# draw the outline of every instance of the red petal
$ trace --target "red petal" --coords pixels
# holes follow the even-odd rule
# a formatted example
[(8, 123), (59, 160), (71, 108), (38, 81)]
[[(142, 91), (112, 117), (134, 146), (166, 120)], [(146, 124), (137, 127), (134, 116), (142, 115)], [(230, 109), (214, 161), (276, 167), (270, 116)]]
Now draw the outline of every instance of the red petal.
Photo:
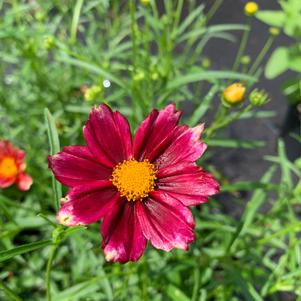
[(122, 198), (104, 218), (101, 228), (101, 232), (103, 237), (102, 247), (104, 250), (105, 257), (107, 261), (119, 262), (124, 263), (130, 261), (136, 261), (141, 257), (146, 246), (146, 240), (142, 232), (138, 222), (135, 203), (126, 201)]
[(129, 125), (125, 117), (124, 117), (118, 112), (113, 112), (108, 106), (101, 104), (98, 108), (94, 108), (91, 113), (88, 121), (84, 129), (84, 136), (87, 144), (91, 152), (99, 162), (109, 167), (113, 167), (118, 163), (128, 159), (131, 157), (132, 143)]
[(188, 244), (194, 240), (194, 235), (193, 231), (194, 225), (193, 217), (189, 209), (185, 207), (182, 203), (172, 198), (162, 191), (156, 191), (151, 193), (149, 199), (143, 202), (137, 202), (137, 214), (144, 236), (151, 241), (152, 245), (157, 248), (165, 251), (169, 251), (173, 248), (178, 248), (186, 250), (188, 249)]
[(23, 173), (20, 173), (16, 181), (17, 186), (20, 190), (25, 191), (29, 190), (33, 182), (32, 178), (27, 174)]
[(80, 224), (90, 224), (95, 222), (102, 218), (110, 209), (113, 205), (116, 200), (119, 199), (119, 195), (112, 185), (111, 181), (107, 180), (101, 181), (96, 181), (81, 185), (73, 187), (68, 193), (66, 198), (67, 202), (63, 204), (58, 213), (57, 218), (59, 223), (63, 224), (67, 226), (72, 226)]
[(182, 163), (178, 169), (177, 165), (170, 167), (170, 173), (168, 174), (168, 168), (163, 169), (159, 171), (158, 176), (159, 179), (157, 183), (157, 187), (161, 190), (168, 192), (169, 195), (177, 199), (182, 202), (186, 206), (190, 206), (195, 205), (206, 202), (208, 200), (208, 196), (215, 194), (219, 191), (219, 184), (215, 180), (212, 175), (204, 171), (200, 168), (194, 165), (184, 167)]
[(72, 187), (90, 182), (96, 180), (103, 180), (108, 179), (111, 175), (112, 169), (102, 165), (93, 158), (87, 146), (68, 146), (63, 149), (63, 151), (53, 156), (49, 156), (49, 166), (52, 170), (57, 180), (63, 184), (67, 186)]
[(192, 163), (193, 162), (200, 158), (206, 149), (206, 145), (200, 141), (200, 137), (204, 127), (202, 124), (194, 128), (189, 128), (185, 125), (181, 127), (181, 132), (179, 131), (175, 133), (173, 141), (170, 145), (160, 156), (154, 163), (159, 169), (167, 166), (172, 165), (179, 163), (188, 162)]
[(141, 161), (145, 159), (152, 161), (166, 149), (171, 143), (173, 138), (174, 132), (177, 128), (177, 126), (181, 113), (175, 110), (175, 106), (172, 104), (167, 106), (162, 110), (158, 111), (156, 110), (152, 111), (150, 115), (144, 120), (137, 130), (134, 138), (133, 149), (134, 158)]
[(12, 185), (13, 185), (16, 180), (16, 177), (11, 177), (13, 178), (0, 178), (0, 188), (6, 188)]

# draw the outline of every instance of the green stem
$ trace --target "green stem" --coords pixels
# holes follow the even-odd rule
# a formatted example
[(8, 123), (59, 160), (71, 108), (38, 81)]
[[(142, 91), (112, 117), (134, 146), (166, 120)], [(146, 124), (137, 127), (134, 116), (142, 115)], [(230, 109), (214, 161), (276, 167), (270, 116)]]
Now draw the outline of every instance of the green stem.
[(132, 124), (135, 129), (135, 126), (138, 121), (138, 104), (136, 100), (136, 91), (137, 87), (135, 86), (136, 84), (133, 77), (135, 76), (137, 69), (136, 59), (137, 57), (137, 37), (136, 32), (137, 34), (137, 28), (135, 12), (135, 2), (136, 1), (132, 0), (129, 3), (130, 12), (131, 24), (131, 31), (132, 51), (132, 63), (133, 67), (132, 76), (132, 109), (133, 115)]
[(47, 264), (46, 273), (46, 289), (47, 301), (51, 301), (51, 271), (52, 265), (55, 255), (57, 249), (59, 245), (59, 243), (57, 243), (53, 245), (52, 246), (48, 260)]
[(252, 19), (251, 17), (248, 17), (247, 25), (247, 29), (244, 31), (239, 48), (233, 65), (232, 70), (235, 71), (238, 69), (241, 59), (241, 58), (244, 53), (249, 39), (251, 27), (251, 23)]
[(228, 109), (224, 110), (220, 116), (218, 116), (218, 117), (211, 127), (209, 128), (208, 129), (206, 134), (207, 134), (206, 138), (208, 138), (212, 136), (214, 132), (219, 129), (224, 127), (236, 120), (243, 114), (247, 112), (252, 109), (253, 105), (251, 104), (247, 105), (242, 111), (237, 112), (231, 115), (227, 118), (225, 116), (227, 115), (228, 111)]
[(208, 22), (213, 16), (222, 4), (223, 2), (223, 0), (216, 0), (212, 6), (211, 7), (206, 16), (206, 23), (208, 23)]
[(274, 40), (274, 36), (270, 36), (267, 40), (264, 46), (257, 57), (255, 61), (251, 67), (248, 73), (248, 74), (252, 75), (253, 74), (257, 71), (257, 69), (261, 63), (263, 59), (269, 50), (272, 45), (272, 44)]

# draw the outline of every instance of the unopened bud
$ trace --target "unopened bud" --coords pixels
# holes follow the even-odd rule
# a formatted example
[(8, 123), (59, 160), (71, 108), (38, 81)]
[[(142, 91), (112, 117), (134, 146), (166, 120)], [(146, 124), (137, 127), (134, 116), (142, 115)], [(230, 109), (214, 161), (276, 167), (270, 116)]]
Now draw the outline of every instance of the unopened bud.
[(249, 97), (250, 99), (251, 104), (253, 104), (255, 106), (262, 106), (269, 102), (269, 96), (265, 90), (262, 90), (254, 89), (251, 93)]
[(246, 89), (246, 88), (243, 84), (239, 83), (234, 83), (224, 89), (223, 94), (223, 100), (227, 103), (233, 105), (239, 104), (240, 103), (244, 100)]
[(252, 1), (247, 3), (246, 4), (244, 8), (245, 14), (249, 16), (253, 16), (258, 10), (259, 8), (257, 3)]

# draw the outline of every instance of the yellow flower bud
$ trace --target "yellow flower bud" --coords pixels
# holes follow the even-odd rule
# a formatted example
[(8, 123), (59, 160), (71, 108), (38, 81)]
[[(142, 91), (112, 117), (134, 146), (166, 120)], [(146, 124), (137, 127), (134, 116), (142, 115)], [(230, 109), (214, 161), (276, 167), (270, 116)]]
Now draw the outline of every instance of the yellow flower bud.
[(233, 105), (241, 103), (244, 99), (246, 89), (244, 85), (240, 83), (234, 83), (224, 89), (223, 94), (223, 98), (226, 103)]
[(92, 101), (96, 99), (99, 95), (101, 93), (102, 89), (100, 86), (94, 85), (88, 88), (84, 91), (84, 99), (87, 101)]
[(245, 5), (244, 10), (247, 15), (251, 16), (255, 14), (258, 10), (259, 8), (257, 3), (252, 1), (250, 2), (249, 2)]
[(140, 0), (140, 3), (145, 6), (148, 6), (149, 5), (151, 1), (149, 0)]
[(280, 34), (280, 30), (278, 28), (274, 27), (270, 27), (269, 30), (270, 34), (273, 36), (278, 36)]

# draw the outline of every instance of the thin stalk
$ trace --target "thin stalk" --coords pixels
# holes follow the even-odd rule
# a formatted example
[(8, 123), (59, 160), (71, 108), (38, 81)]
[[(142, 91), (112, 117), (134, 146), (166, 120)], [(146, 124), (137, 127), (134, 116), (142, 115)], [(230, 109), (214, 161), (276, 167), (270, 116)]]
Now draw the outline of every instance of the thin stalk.
[(132, 59), (133, 71), (132, 84), (132, 107), (133, 117), (132, 122), (134, 126), (135, 128), (135, 126), (138, 121), (138, 104), (136, 100), (136, 91), (135, 82), (133, 77), (135, 76), (137, 68), (136, 60), (137, 56), (137, 50), (138, 52), (137, 45), (137, 26), (135, 14), (135, 1), (131, 0), (129, 3), (131, 22), (131, 31), (132, 51)]
[(247, 29), (244, 31), (239, 48), (233, 65), (232, 68), (233, 71), (235, 71), (238, 69), (241, 59), (241, 58), (245, 51), (249, 38), (251, 29), (251, 25), (252, 17), (248, 17), (247, 25)]
[(212, 6), (211, 7), (206, 16), (206, 23), (208, 23), (208, 22), (213, 16), (222, 4), (223, 2), (223, 0), (216, 0)]
[(257, 57), (255, 61), (249, 70), (248, 74), (254, 74), (257, 70), (257, 69), (260, 65), (263, 59), (269, 50), (273, 43), (275, 37), (271, 35), (267, 40), (264, 46)]
[(207, 134), (206, 138), (208, 138), (212, 136), (214, 132), (219, 129), (224, 127), (231, 123), (237, 119), (243, 114), (247, 112), (252, 109), (253, 105), (251, 104), (247, 105), (242, 111), (236, 112), (237, 113), (230, 115), (227, 119), (226, 117), (229, 109), (227, 108), (220, 114), (219, 115), (216, 120), (210, 128), (209, 127), (206, 133)]
[(47, 301), (51, 301), (51, 271), (52, 265), (55, 255), (57, 249), (59, 245), (57, 242), (56, 244), (52, 245), (52, 246), (48, 260), (47, 264), (46, 273), (46, 291)]
[(200, 286), (200, 274), (199, 267), (197, 267), (194, 272), (194, 283), (193, 292), (191, 300), (193, 301), (197, 301), (198, 299), (198, 294)]

